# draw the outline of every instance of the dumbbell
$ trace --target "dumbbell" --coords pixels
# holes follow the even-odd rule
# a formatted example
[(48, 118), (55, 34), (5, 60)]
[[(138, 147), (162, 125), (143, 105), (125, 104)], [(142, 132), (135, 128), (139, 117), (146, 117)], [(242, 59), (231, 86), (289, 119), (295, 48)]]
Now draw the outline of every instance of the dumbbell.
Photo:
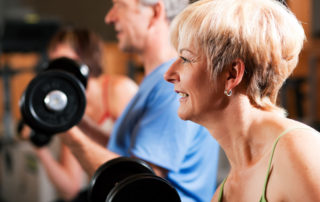
[(62, 57), (49, 62), (48, 66), (33, 79), (30, 82), (20, 99), (19, 105), (23, 120), (33, 131), (30, 140), (37, 146), (42, 146), (48, 143), (53, 135), (67, 130), (78, 123), (81, 119), (84, 113), (86, 105), (85, 89), (86, 87), (89, 74), (89, 70), (87, 66), (68, 58)]
[[(34, 145), (38, 147), (41, 147), (48, 144), (51, 140), (51, 136), (46, 135), (38, 132), (37, 134), (33, 129), (27, 131), (29, 132), (28, 137), (28, 138), (33, 144)], [(19, 138), (23, 139), (27, 138), (22, 134), (24, 133), (23, 130), (26, 124), (25, 123), (22, 119), (19, 121), (17, 125), (16, 131)]]
[(156, 176), (151, 167), (145, 162), (139, 159), (126, 157), (120, 157), (109, 161), (100, 166), (95, 173), (90, 182), (88, 190), (88, 200), (91, 202), (153, 202), (179, 202), (181, 201), (177, 191), (168, 181), (163, 178)]

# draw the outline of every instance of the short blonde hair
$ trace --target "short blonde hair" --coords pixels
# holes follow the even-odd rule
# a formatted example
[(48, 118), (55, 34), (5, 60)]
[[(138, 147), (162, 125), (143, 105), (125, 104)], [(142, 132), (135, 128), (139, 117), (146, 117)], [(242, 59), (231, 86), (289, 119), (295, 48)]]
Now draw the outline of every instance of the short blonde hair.
[(206, 60), (209, 72), (211, 73), (212, 79), (216, 79), (223, 71), (226, 66), (231, 64), (236, 59), (241, 59), (245, 65), (245, 69), (244, 82), (246, 82), (246, 93), (253, 105), (264, 110), (279, 110), (280, 108), (276, 106), (276, 101), (279, 90), (284, 82), (289, 76), (297, 65), (298, 60), (298, 56), (303, 46), (305, 35), (303, 28), (292, 12), (282, 4), (275, 0), (200, 0), (190, 5), (181, 13), (176, 18), (172, 23), (171, 32), (171, 40), (175, 48), (179, 50), (184, 47), (194, 47), (196, 52), (202, 54)]

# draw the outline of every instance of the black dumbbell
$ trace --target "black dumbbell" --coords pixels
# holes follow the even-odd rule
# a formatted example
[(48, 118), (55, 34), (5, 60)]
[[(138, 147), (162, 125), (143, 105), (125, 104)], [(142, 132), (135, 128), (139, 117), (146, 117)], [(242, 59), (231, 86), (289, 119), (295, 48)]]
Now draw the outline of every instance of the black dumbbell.
[[(59, 58), (49, 62), (48, 66), (29, 83), (20, 100), (20, 109), (22, 117), (25, 123), (30, 126), (34, 134), (31, 140), (37, 142), (37, 138), (42, 139), (38, 141), (42, 144), (48, 143), (53, 135), (67, 130), (78, 123), (81, 119), (85, 111), (86, 103), (85, 90), (87, 83), (89, 71), (88, 67), (68, 58)], [(46, 136), (48, 140), (45, 140)]]
[(124, 157), (119, 157), (103, 164), (95, 173), (89, 184), (88, 198), (90, 202), (133, 202), (137, 201), (142, 202), (181, 202), (180, 198), (176, 190), (167, 180), (155, 175), (151, 167), (143, 161), (139, 159)]
[[(33, 130), (31, 129), (29, 132), (29, 139), (33, 144), (33, 145), (37, 147), (41, 147), (48, 144), (51, 140), (51, 136), (45, 135), (46, 134), (37, 133)], [(25, 126), (26, 125), (22, 119), (20, 121), (19, 119), (16, 129), (16, 131), (19, 138), (23, 139), (26, 137), (23, 137), (23, 130)]]
[(52, 135), (49, 135), (37, 132), (33, 130), (31, 130), (29, 139), (32, 143), (33, 145), (37, 147), (41, 147), (46, 145), (49, 144), (52, 138)]

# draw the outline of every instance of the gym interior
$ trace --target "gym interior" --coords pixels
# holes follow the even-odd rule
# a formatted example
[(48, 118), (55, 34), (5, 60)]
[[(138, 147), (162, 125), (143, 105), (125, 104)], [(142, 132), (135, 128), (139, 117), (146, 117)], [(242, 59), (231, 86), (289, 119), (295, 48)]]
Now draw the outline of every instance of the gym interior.
[[(60, 26), (68, 24), (87, 27), (95, 31), (104, 39), (104, 67), (103, 71), (109, 74), (118, 74), (127, 75), (139, 84), (143, 78), (143, 70), (141, 63), (136, 55), (121, 52), (118, 48), (113, 27), (104, 23), (104, 16), (111, 6), (112, 1), (106, 0), (85, 1), (81, 0), (70, 0), (66, 1), (60, 0), (51, 1), (31, 0), (0, 0), (0, 202), (51, 202), (56, 198), (57, 194), (47, 178), (44, 169), (35, 155), (30, 142), (20, 140), (17, 136), (17, 128), (21, 115), (19, 104), (20, 99), (27, 85), (41, 69), (42, 65), (47, 61), (46, 46), (50, 37)], [(297, 68), (282, 88), (277, 101), (288, 111), (289, 117), (306, 123), (319, 131), (320, 127), (320, 81), (320, 11), (320, 0), (307, 0), (301, 1), (287, 0), (288, 6), (302, 23), (308, 38), (300, 56), (300, 60)], [(221, 153), (218, 181), (222, 181), (229, 169), (228, 164), (223, 153)], [(55, 140), (50, 143), (50, 149), (57, 153), (59, 145)]]

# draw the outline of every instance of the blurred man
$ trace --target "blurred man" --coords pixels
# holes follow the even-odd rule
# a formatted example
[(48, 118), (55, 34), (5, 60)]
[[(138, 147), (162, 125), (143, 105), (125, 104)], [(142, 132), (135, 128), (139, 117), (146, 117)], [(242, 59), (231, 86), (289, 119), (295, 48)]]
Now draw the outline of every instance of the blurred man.
[[(92, 175), (101, 164), (119, 156), (127, 156), (139, 158), (150, 164), (157, 175), (165, 178), (170, 181), (177, 190), (183, 202), (188, 201), (210, 201), (216, 187), (216, 180), (217, 170), (219, 147), (217, 143), (204, 128), (194, 123), (183, 121), (177, 116), (179, 95), (173, 92), (173, 85), (168, 83), (163, 79), (163, 75), (173, 62), (177, 55), (170, 43), (169, 36), (170, 21), (189, 3), (185, 0), (113, 0), (113, 6), (104, 18), (106, 22), (114, 25), (119, 43), (119, 47), (122, 51), (140, 54), (143, 62), (145, 73), (145, 77), (140, 86), (138, 91), (116, 123), (106, 149), (97, 145), (88, 138), (95, 130), (86, 130), (86, 135), (77, 127), (72, 128), (67, 135), (63, 135), (64, 142), (69, 146), (87, 172)], [(180, 93), (180, 102), (184, 102), (186, 93)]]

